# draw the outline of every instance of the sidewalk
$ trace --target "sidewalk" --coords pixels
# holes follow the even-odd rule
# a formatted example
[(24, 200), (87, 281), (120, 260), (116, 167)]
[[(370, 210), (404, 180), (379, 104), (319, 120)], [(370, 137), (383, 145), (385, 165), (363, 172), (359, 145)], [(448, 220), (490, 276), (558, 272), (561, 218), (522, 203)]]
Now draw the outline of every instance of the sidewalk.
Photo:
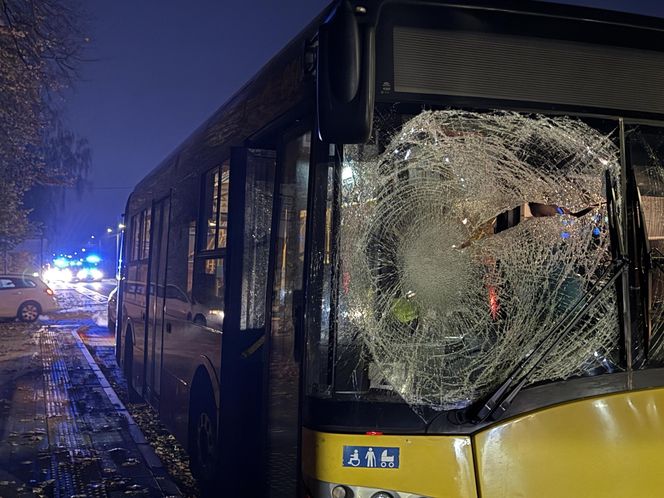
[(81, 320), (67, 319), (66, 313), (34, 324), (0, 323), (0, 461), (0, 497), (52, 496), (57, 497), (86, 496), (94, 497), (139, 496), (181, 496), (177, 488), (168, 478), (159, 460), (85, 348), (77, 333)]

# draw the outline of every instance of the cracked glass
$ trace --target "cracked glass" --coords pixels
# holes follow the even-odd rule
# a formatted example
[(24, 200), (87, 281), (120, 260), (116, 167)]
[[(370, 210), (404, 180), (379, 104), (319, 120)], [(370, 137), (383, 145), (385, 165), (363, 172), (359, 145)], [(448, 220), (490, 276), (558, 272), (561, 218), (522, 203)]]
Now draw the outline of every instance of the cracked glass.
[[(331, 231), (334, 246), (329, 297), (320, 301), (332, 317), (320, 336), (334, 337), (334, 344), (313, 354), (319, 358), (333, 358), (327, 365), (331, 386), (309, 385), (310, 393), (348, 395), (361, 399), (393, 401), (445, 409), (465, 407), (493, 390), (590, 290), (611, 262), (605, 178), (619, 176), (618, 150), (611, 138), (577, 119), (498, 112), (484, 114), (459, 111), (427, 111), (407, 120), (382, 143), (344, 147), (337, 197), (327, 194), (335, 213)], [(529, 377), (531, 383), (617, 371), (620, 335), (616, 295), (613, 288), (603, 293)]]

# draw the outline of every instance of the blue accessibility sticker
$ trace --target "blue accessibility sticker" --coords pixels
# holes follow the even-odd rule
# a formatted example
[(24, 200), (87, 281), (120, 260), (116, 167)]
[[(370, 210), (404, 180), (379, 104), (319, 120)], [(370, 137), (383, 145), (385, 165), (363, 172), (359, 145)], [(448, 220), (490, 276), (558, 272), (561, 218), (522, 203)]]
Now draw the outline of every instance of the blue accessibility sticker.
[(343, 467), (373, 468), (398, 469), (400, 464), (400, 448), (396, 447), (362, 446), (343, 446)]

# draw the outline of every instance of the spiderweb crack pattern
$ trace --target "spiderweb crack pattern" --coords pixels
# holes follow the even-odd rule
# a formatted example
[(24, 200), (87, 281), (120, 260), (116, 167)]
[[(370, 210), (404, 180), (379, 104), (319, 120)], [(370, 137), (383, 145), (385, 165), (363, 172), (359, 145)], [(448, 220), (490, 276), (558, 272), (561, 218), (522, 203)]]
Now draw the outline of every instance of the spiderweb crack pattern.
[[(540, 342), (572, 305), (593, 285), (610, 260), (604, 178), (606, 171), (619, 175), (618, 150), (610, 139), (582, 122), (564, 117), (528, 116), (506, 112), (484, 114), (460, 111), (426, 111), (406, 122), (381, 154), (369, 155), (366, 147), (345, 147), (344, 173), (338, 243), (341, 268), (345, 283), (340, 290), (338, 321), (338, 363), (360, 340), (370, 360), (371, 388), (394, 392), (409, 404), (448, 408), (468, 405), (494, 388), (532, 347)], [(615, 292), (609, 291), (583, 316), (579, 324), (541, 364), (528, 381), (569, 378), (596, 368), (617, 350), (619, 335)], [(559, 207), (553, 216), (529, 216), (528, 203)], [(507, 226), (498, 229), (498, 220), (510, 213), (520, 213)]]

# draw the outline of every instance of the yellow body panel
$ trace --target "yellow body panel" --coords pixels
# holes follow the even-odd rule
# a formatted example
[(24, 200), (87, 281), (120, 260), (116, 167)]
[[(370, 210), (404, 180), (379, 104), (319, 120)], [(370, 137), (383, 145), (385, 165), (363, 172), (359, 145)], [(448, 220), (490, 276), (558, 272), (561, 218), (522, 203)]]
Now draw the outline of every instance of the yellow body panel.
[(561, 498), (580, 497), (664, 498), (664, 389), (653, 389), (605, 396), (573, 402), (538, 411), (503, 422), (477, 434), (475, 439), (481, 498)]
[[(323, 481), (363, 487), (398, 490), (421, 494), (425, 496), (451, 498), (477, 498), (470, 437), (461, 436), (428, 436), (424, 435), (404, 436), (381, 435), (375, 436), (322, 433), (303, 429), (303, 471), (305, 476)], [(343, 467), (343, 445), (396, 447), (400, 447), (400, 468), (396, 469)]]

